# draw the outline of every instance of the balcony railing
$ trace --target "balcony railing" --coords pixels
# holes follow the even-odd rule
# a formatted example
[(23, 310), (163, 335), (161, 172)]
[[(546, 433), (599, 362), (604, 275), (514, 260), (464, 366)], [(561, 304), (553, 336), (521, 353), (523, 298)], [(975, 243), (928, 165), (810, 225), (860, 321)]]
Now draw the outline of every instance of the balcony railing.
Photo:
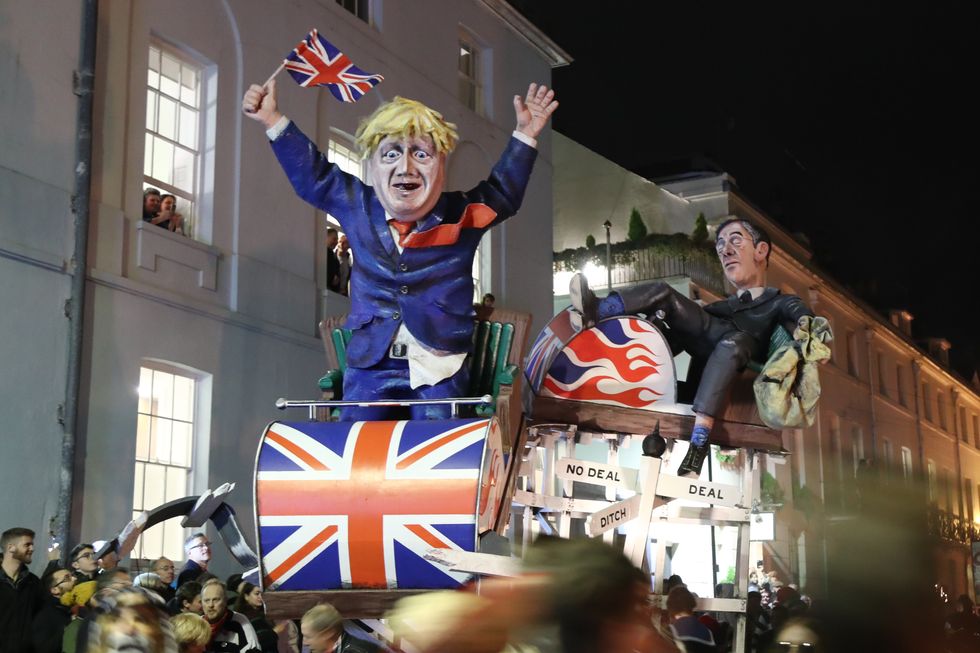
[[(620, 253), (614, 256), (611, 272), (611, 281), (613, 286), (623, 286), (656, 279), (681, 276), (686, 276), (699, 286), (717, 295), (724, 295), (724, 277), (717, 258), (713, 253), (700, 250), (692, 250), (679, 254), (664, 253), (662, 249), (654, 247), (632, 250), (625, 257)], [(606, 278), (605, 266), (597, 262), (594, 274), (604, 282)], [(556, 276), (568, 268), (556, 261), (553, 269)]]
[(928, 526), (929, 534), (945, 541), (969, 545), (974, 541), (980, 541), (980, 528), (976, 523), (967, 521), (958, 516), (936, 508), (931, 508), (928, 513)]

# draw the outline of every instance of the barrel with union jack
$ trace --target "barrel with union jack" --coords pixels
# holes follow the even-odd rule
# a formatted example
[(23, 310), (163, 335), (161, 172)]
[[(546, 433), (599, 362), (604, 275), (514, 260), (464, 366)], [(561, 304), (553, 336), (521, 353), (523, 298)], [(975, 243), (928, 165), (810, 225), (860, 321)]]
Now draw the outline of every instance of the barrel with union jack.
[(263, 435), (257, 456), (255, 479), (256, 524), (262, 586), (266, 589), (291, 590), (372, 589), (430, 589), (455, 587), (469, 577), (424, 559), (426, 551), (436, 547), (476, 552), (480, 533), (492, 529), (498, 514), (504, 478), (500, 431), (496, 418), (444, 420), (357, 422), (272, 422)]

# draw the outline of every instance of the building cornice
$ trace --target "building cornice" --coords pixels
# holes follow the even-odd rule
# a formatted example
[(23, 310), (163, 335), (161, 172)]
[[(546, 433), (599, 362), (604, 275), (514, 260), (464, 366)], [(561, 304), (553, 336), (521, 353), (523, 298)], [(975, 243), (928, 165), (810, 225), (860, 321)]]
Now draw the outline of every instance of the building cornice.
[(479, 3), (496, 16), (514, 33), (525, 41), (538, 52), (548, 63), (551, 68), (555, 68), (569, 65), (574, 60), (543, 32), (529, 21), (509, 4), (504, 0), (478, 0)]

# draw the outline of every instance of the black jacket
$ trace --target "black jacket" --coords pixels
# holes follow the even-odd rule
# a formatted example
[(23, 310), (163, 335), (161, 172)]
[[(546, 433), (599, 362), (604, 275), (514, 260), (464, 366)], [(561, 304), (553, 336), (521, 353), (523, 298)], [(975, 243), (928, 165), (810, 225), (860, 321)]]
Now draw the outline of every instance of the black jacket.
[(0, 653), (32, 653), (32, 623), (43, 602), (43, 589), (37, 576), (30, 572), (26, 565), (22, 565), (15, 580), (0, 570)]
[(741, 331), (751, 336), (756, 341), (758, 349), (753, 354), (753, 359), (764, 363), (771, 336), (778, 326), (784, 326), (791, 336), (800, 317), (813, 315), (812, 311), (806, 306), (802, 299), (794, 295), (783, 294), (776, 288), (766, 288), (759, 297), (749, 302), (743, 303), (734, 295), (720, 301), (709, 304), (704, 309), (708, 314), (733, 323)]
[(35, 616), (32, 625), (32, 640), (35, 653), (60, 653), (62, 649), (62, 640), (64, 631), (71, 620), (70, 608), (61, 604), (59, 599), (49, 594), (44, 600), (41, 608)]

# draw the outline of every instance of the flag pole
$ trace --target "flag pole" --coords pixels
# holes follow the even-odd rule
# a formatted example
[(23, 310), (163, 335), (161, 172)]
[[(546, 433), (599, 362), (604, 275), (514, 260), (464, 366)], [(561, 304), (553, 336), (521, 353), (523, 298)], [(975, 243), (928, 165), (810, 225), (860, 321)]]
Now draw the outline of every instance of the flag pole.
[(279, 66), (269, 77), (263, 84), (263, 88), (267, 87), (270, 82), (282, 71), (286, 63), (286, 60), (283, 60)]

